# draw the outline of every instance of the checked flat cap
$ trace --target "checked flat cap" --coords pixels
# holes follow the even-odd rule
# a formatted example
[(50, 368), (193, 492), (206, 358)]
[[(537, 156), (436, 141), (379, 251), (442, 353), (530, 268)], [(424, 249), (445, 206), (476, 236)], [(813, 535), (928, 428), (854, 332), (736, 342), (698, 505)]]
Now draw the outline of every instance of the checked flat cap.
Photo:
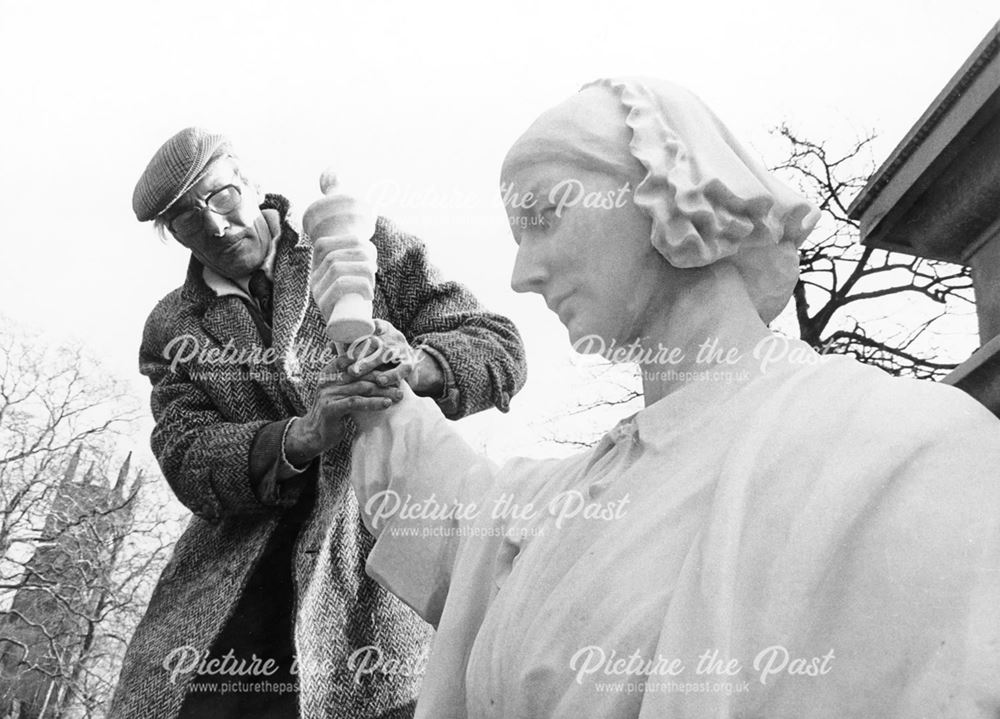
[(168, 208), (191, 188), (211, 161), (231, 150), (230, 142), (222, 134), (215, 134), (199, 127), (190, 127), (182, 130), (165, 142), (155, 153), (135, 186), (132, 202), (133, 210), (138, 220), (142, 222), (152, 220)]

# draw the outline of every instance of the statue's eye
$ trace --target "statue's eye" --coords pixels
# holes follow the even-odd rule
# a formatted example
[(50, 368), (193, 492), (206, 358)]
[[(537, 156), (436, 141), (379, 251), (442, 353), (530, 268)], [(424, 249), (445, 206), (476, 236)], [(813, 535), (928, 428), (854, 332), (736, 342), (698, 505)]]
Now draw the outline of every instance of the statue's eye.
[(539, 226), (543, 228), (550, 228), (555, 225), (559, 218), (555, 206), (547, 206), (538, 213), (538, 218)]

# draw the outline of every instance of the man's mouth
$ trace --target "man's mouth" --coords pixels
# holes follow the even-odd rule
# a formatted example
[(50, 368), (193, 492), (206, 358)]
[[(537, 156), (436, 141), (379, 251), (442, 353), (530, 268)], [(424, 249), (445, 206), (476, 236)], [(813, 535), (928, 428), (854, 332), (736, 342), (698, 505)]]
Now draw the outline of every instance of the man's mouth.
[(230, 237), (222, 238), (221, 242), (222, 246), (221, 251), (223, 253), (228, 253), (239, 247), (248, 237), (248, 233), (242, 231), (240, 234)]

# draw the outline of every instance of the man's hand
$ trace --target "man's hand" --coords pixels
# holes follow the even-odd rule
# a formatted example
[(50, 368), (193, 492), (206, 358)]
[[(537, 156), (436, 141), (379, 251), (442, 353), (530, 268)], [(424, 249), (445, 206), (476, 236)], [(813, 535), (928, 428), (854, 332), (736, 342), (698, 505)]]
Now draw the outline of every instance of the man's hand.
[(336, 358), (324, 368), (318, 384), (316, 400), (307, 413), (293, 422), (285, 438), (285, 454), (291, 464), (301, 467), (323, 452), (337, 445), (343, 437), (343, 418), (353, 413), (384, 410), (402, 398), (403, 394), (397, 383), (389, 382), (376, 383), (375, 374), (364, 376), (352, 376), (345, 371), (352, 362), (349, 358), (341, 356)]
[(445, 379), (441, 368), (436, 360), (421, 349), (412, 348), (403, 334), (387, 321), (376, 318), (374, 335), (355, 344), (358, 358), (347, 370), (354, 377), (361, 378), (371, 374), (378, 385), (382, 387), (396, 386), (405, 379), (416, 394), (424, 396), (438, 396), (443, 392)]

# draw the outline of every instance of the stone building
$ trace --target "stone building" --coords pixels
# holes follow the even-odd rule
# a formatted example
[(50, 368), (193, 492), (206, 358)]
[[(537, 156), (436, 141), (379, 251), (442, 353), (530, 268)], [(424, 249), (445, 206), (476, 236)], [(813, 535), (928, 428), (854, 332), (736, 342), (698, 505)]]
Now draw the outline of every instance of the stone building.
[(967, 390), (1000, 417), (1000, 22), (996, 24), (874, 175), (849, 208), (850, 216), (860, 222), (862, 242), (876, 247), (969, 266), (976, 298), (981, 347), (943, 381)]
[(43, 528), (21, 576), (10, 609), (0, 612), (0, 719), (54, 719), (62, 716), (71, 697), (69, 687), (81, 669), (81, 659), (94, 642), (94, 617), (99, 615), (108, 596), (110, 576), (123, 536), (123, 528), (130, 522), (131, 504), (126, 493), (131, 455), (125, 460), (113, 485), (94, 475), (94, 466), (81, 477), (79, 467), (82, 448), (78, 448), (68, 463), (50, 504)]

